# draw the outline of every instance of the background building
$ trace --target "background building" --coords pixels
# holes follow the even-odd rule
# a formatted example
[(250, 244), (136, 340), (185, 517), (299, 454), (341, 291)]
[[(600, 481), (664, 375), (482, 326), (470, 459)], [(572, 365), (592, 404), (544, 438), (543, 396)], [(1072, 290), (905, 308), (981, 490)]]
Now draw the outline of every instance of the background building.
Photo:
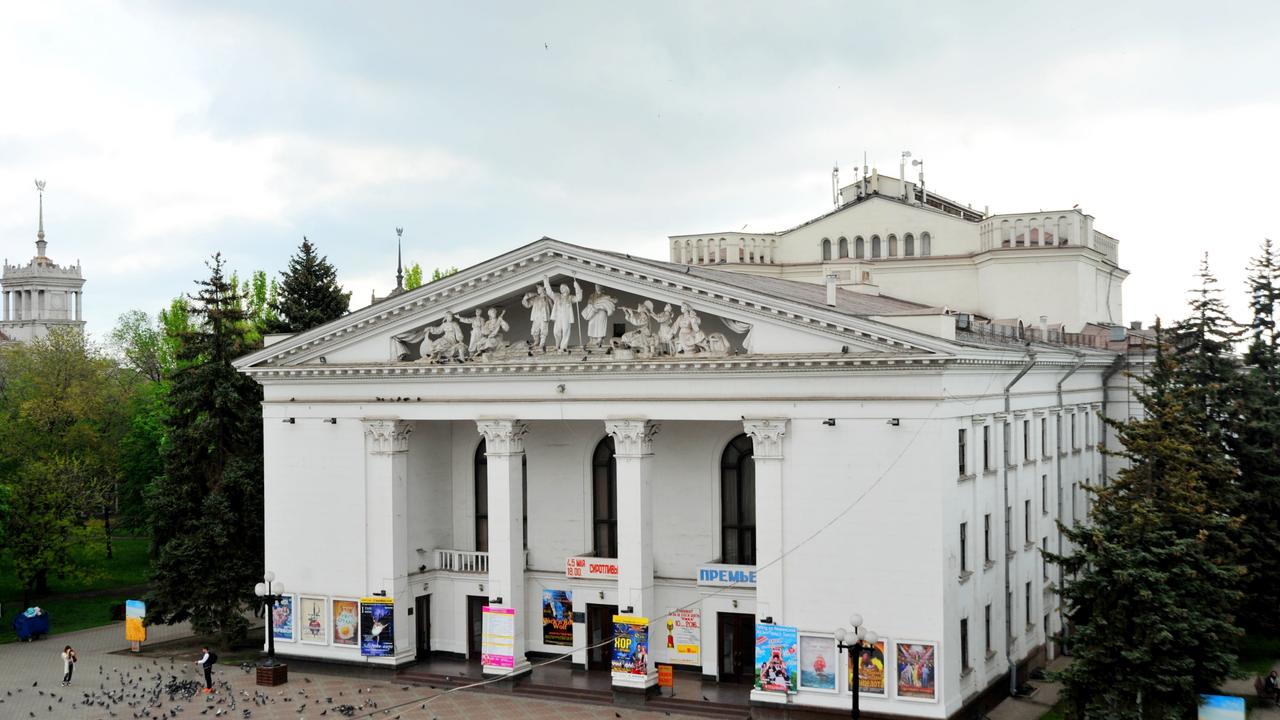
[(42, 191), (39, 203), (39, 217), (35, 256), (25, 265), (10, 265), (6, 259), (0, 279), (0, 340), (25, 341), (44, 337), (52, 327), (70, 327), (83, 330), (85, 324), (82, 318), (82, 289), (85, 282), (80, 265), (59, 266), (48, 257), (43, 222)]

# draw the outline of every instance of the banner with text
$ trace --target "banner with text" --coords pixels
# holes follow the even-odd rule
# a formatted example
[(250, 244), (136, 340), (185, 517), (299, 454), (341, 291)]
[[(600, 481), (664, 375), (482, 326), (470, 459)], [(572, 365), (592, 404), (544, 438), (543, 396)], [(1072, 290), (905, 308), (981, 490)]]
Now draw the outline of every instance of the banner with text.
[(648, 619), (643, 617), (616, 615), (613, 617), (614, 631), (614, 645), (612, 659), (612, 670), (613, 674), (636, 675), (646, 675), (648, 654)]
[(515, 608), (490, 605), (483, 608), (482, 635), (482, 666), (489, 667), (514, 668), (514, 648)]

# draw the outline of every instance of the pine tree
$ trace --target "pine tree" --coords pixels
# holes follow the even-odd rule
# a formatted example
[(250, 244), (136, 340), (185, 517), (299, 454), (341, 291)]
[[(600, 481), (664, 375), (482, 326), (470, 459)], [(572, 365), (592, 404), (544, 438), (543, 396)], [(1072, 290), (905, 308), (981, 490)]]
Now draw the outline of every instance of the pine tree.
[(1240, 468), (1238, 493), (1239, 512), (1243, 519), (1240, 541), (1243, 561), (1248, 569), (1240, 624), (1248, 630), (1273, 633), (1280, 629), (1276, 608), (1280, 608), (1280, 558), (1276, 551), (1280, 546), (1280, 355), (1277, 350), (1275, 314), (1280, 294), (1279, 273), (1271, 242), (1267, 239), (1250, 266), (1248, 282), (1253, 317), (1250, 326), (1250, 343), (1245, 357), (1248, 367), (1240, 376), (1235, 398), (1237, 423), (1230, 435), (1232, 453)]
[[(1154, 372), (1139, 396), (1146, 417), (1124, 423), (1112, 422), (1129, 463), (1110, 485), (1089, 489), (1095, 498), (1088, 524), (1060, 528), (1076, 549), (1070, 556), (1047, 555), (1071, 576), (1062, 591), (1074, 627), (1071, 640), (1074, 662), (1060, 674), (1068, 717), (1079, 719), (1182, 718), (1198, 704), (1198, 693), (1212, 691), (1232, 670), (1238, 634), (1232, 613), (1239, 600), (1240, 569), (1232, 539), (1237, 521), (1228, 516), (1214, 488), (1229, 482), (1235, 470), (1225, 455), (1200, 451), (1195, 393), (1170, 379), (1177, 376), (1176, 360), (1157, 344)], [(1157, 325), (1157, 343), (1164, 335)]]
[(340, 317), (348, 311), (350, 300), (350, 292), (344, 292), (338, 284), (336, 270), (326, 257), (318, 255), (314, 247), (305, 236), (298, 251), (290, 260), (288, 270), (283, 274), (279, 287), (279, 298), (275, 305), (275, 309), (279, 316), (272, 324), (272, 331), (294, 333), (305, 331)]
[(176, 370), (172, 373), (165, 427), (164, 471), (149, 498), (156, 560), (148, 610), (149, 617), (170, 624), (189, 619), (198, 634), (218, 633), (227, 643), (245, 635), (247, 624), (241, 611), (253, 598), (252, 589), (263, 569), (261, 390), (257, 383), (237, 371), (231, 361), (251, 349), (242, 299), (237, 297), (224, 273), (224, 260), (217, 254), (210, 265), (211, 273), (187, 306), (191, 325), (179, 338)]

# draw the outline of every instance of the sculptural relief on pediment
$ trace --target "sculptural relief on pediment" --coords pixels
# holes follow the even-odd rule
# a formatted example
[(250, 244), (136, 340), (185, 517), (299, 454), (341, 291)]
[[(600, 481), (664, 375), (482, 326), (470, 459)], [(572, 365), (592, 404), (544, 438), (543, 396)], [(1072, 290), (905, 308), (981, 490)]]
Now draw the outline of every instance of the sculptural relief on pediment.
[(623, 361), (670, 357), (722, 357), (749, 352), (751, 324), (698, 312), (688, 303), (673, 304), (593, 284), (588, 293), (575, 278), (563, 278), (554, 285), (550, 276), (522, 293), (483, 306), (446, 311), (440, 320), (395, 336), (399, 361), (422, 363), (476, 363), (538, 360), (548, 362)]

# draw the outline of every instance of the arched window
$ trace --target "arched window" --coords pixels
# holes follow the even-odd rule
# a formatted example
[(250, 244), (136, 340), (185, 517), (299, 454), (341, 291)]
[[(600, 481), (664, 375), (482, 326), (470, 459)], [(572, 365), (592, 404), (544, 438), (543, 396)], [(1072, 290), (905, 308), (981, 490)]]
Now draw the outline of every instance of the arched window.
[(921, 236), (921, 250), (920, 254), (923, 256), (931, 256), (931, 238), (930, 233), (924, 232)]
[(904, 256), (909, 257), (914, 256), (915, 252), (915, 242), (913, 234), (908, 233), (904, 235)]
[(861, 259), (865, 258), (865, 240), (860, 236), (855, 237), (855, 256), (857, 259)]
[(617, 558), (617, 474), (614, 443), (612, 436), (607, 436), (598, 443), (593, 454), (592, 467), (593, 547), (596, 557)]
[(898, 254), (898, 240), (896, 235), (892, 234), (887, 237), (888, 243), (888, 257), (896, 257)]
[(822, 253), (822, 261), (830, 261), (832, 258), (832, 253), (831, 240), (824, 238), (821, 245)]
[(877, 235), (873, 235), (871, 239), (871, 258), (881, 258), (881, 238)]
[(1068, 220), (1066, 216), (1060, 216), (1058, 219), (1058, 230), (1057, 237), (1059, 245), (1064, 245), (1068, 244)]
[(849, 254), (848, 241), (846, 237), (840, 237), (838, 243), (838, 258), (848, 258)]
[(742, 433), (730, 441), (723, 452), (721, 462), (721, 502), (722, 562), (729, 564), (752, 565), (756, 564), (755, 501), (755, 483), (752, 439)]
[[(486, 442), (482, 439), (476, 448), (474, 460), (475, 531), (475, 546), (477, 551), (488, 552), (489, 546), (488, 498)], [(528, 496), (527, 485), (527, 456), (522, 454), (522, 533), (523, 547), (528, 548), (527, 517)]]

